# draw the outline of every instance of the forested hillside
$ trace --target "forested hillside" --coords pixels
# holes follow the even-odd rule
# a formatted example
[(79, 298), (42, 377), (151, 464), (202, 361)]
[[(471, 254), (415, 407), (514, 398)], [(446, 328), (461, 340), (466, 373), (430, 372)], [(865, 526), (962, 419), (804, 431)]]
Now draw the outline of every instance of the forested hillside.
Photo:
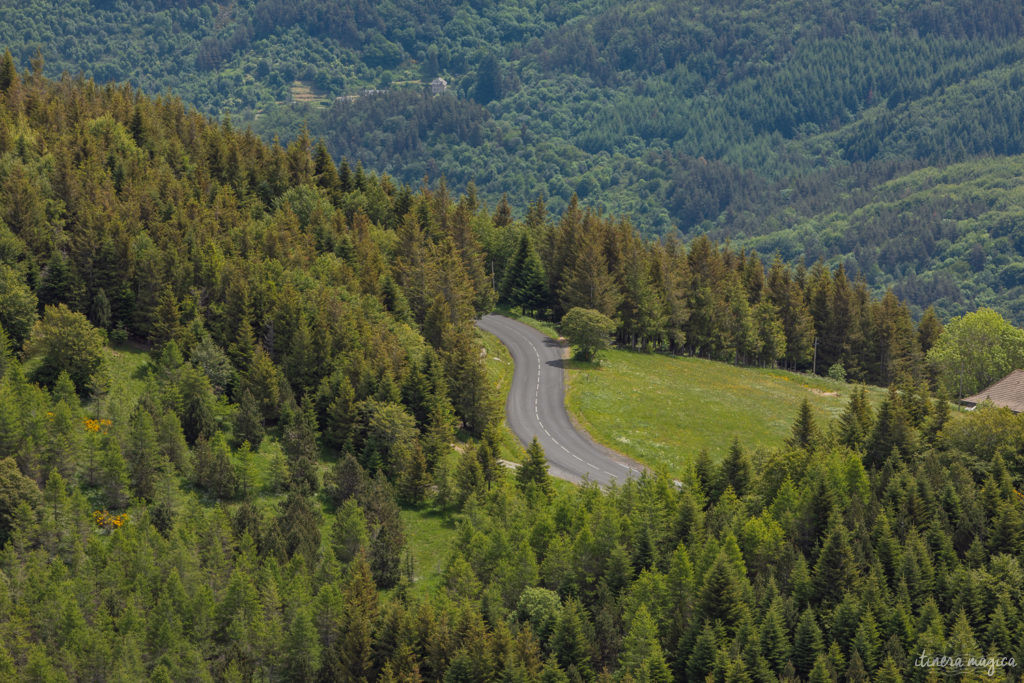
[[(559, 312), (569, 305), (619, 305), (639, 285), (643, 311), (692, 311), (657, 328), (622, 328), (622, 341), (745, 359), (731, 331), (727, 348), (696, 341), (703, 326), (733, 324), (750, 301), (770, 313), (775, 290), (812, 326), (803, 291), (839, 291), (842, 272), (759, 271), (759, 262), (702, 238), (688, 248), (645, 244), (629, 227), (572, 204), (556, 221), (536, 202), (520, 224), (504, 204), (493, 216), (471, 193), (456, 198), (441, 184), (414, 192), (388, 178), (336, 163), (305, 136), (283, 148), (199, 115), (176, 98), (148, 99), (128, 88), (16, 72), (10, 59), (0, 62), (0, 626), (0, 676), (5, 680), (647, 680), (925, 680), (928, 670), (912, 665), (919, 652), (990, 656), (994, 673), (1016, 676), (1008, 661), (1024, 662), (1024, 502), (1013, 487), (1024, 479), (1024, 418), (989, 407), (951, 418), (948, 405), (910, 388), (891, 390), (876, 412), (858, 391), (835, 424), (816, 424), (805, 404), (785, 448), (746, 450), (735, 444), (720, 466), (698, 456), (678, 485), (652, 475), (609, 490), (551, 486), (537, 448), (514, 476), (498, 465), (497, 398), (485, 372), (471, 320), (495, 302), (492, 280), (519, 267), (524, 287), (497, 287), (517, 305)], [(435, 594), (415, 592), (399, 505), (427, 509), (455, 525), (455, 540)], [(865, 374), (920, 373), (920, 339), (940, 334), (936, 320), (913, 329), (905, 306), (891, 296), (862, 300), (855, 321), (892, 320), (895, 344)]]
[[(471, 180), (492, 208), (505, 192), (522, 208), (543, 192), (552, 211), (562, 212), (574, 192), (592, 206), (630, 217), (646, 235), (680, 230), (688, 238), (704, 232), (794, 263), (801, 257), (862, 274), (875, 293), (893, 285), (918, 315), (932, 303), (943, 318), (989, 304), (1018, 323), (1024, 322), (1024, 256), (1018, 187), (1024, 140), (1020, 112), (1024, 107), (1024, 9), (1014, 0), (826, 3), (803, 0), (727, 3), (702, 0), (682, 5), (661, 1), (557, 3), (249, 1), (222, 5), (202, 0), (147, 3), (32, 0), (0, 3), (0, 44), (10, 45), (22, 67), (41, 49), (47, 75), (82, 72), (102, 80), (127, 80), (153, 94), (171, 90), (204, 111), (251, 123), (263, 138), (294, 139), (304, 122), (332, 154), (414, 185), (427, 175), (462, 191)], [(445, 95), (425, 96), (423, 85), (439, 74), (452, 85)]]

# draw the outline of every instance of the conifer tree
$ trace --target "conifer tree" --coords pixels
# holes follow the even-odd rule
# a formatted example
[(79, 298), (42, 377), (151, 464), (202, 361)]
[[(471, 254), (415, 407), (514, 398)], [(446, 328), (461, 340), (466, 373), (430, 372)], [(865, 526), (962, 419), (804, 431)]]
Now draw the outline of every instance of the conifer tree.
[(929, 350), (933, 347), (943, 331), (943, 326), (936, 313), (933, 306), (929, 306), (925, 311), (917, 325), (917, 332), (918, 342), (922, 353), (927, 354)]
[(179, 474), (187, 478), (192, 475), (192, 460), (179, 418), (172, 412), (166, 412), (158, 417), (156, 424), (157, 434), (161, 456), (176, 467)]
[(796, 627), (793, 644), (793, 663), (798, 674), (805, 677), (811, 671), (818, 656), (825, 651), (821, 632), (814, 611), (808, 606), (801, 614)]
[(866, 671), (871, 672), (880, 664), (882, 646), (877, 624), (870, 610), (865, 610), (851, 642), (851, 648), (856, 650), (859, 654)]
[(471, 450), (466, 450), (459, 457), (454, 475), (457, 501), (459, 505), (463, 505), (475, 494), (482, 489), (484, 482), (483, 472), (478, 457)]
[(782, 672), (790, 656), (790, 643), (786, 630), (781, 599), (777, 597), (772, 603), (767, 612), (762, 623), (760, 636), (762, 651), (772, 670), (777, 674)]
[(234, 423), (234, 432), (236, 440), (249, 442), (253, 449), (258, 450), (265, 433), (262, 416), (254, 398), (248, 388), (244, 388), (240, 397)]
[(321, 514), (319, 506), (305, 494), (292, 490), (282, 506), (278, 521), (285, 543), (286, 550), (289, 555), (302, 554), (308, 565), (312, 566), (320, 548), (320, 530)]
[(285, 646), (284, 675), (291, 680), (309, 681), (314, 680), (320, 667), (320, 642), (313, 624), (311, 611), (308, 605), (301, 603), (295, 606), (294, 613), (288, 628)]
[(796, 420), (792, 428), (792, 434), (787, 442), (791, 448), (813, 449), (818, 440), (818, 433), (813, 414), (808, 400), (805, 398), (801, 403)]
[(26, 285), (21, 274), (13, 268), (0, 263), (0, 324), (8, 335), (14, 350), (19, 349), (28, 337), (37, 318), (38, 300), (36, 295), (30, 287)]
[(698, 596), (698, 613), (707, 624), (718, 620), (727, 628), (731, 628), (738, 622), (743, 611), (743, 599), (741, 586), (732, 564), (729, 560), (724, 551), (720, 551), (711, 566), (705, 574)]
[(569, 271), (564, 283), (559, 291), (560, 296), (561, 310), (568, 311), (576, 307), (595, 310), (610, 318), (614, 318), (621, 299), (621, 293), (613, 275), (610, 271), (602, 247), (601, 241), (593, 235), (582, 243), (573, 268)]
[(808, 676), (808, 683), (831, 683), (833, 678), (829, 668), (828, 659), (824, 653), (818, 655)]
[(355, 392), (348, 378), (343, 375), (337, 373), (324, 381), (320, 391), (322, 399), (327, 405), (323, 418), (323, 437), (325, 445), (329, 448), (338, 451), (342, 450), (349, 444), (353, 434)]
[(522, 232), (518, 245), (510, 265), (506, 270), (501, 285), (503, 296), (510, 305), (520, 306), (526, 314), (535, 314), (545, 307), (548, 299), (547, 280), (542, 263), (527, 232)]
[(556, 655), (559, 665), (566, 670), (574, 670), (585, 679), (593, 677), (591, 645), (592, 639), (587, 631), (589, 625), (583, 605), (574, 598), (568, 598), (565, 603), (555, 625), (550, 641), (551, 650)]
[(871, 434), (866, 445), (865, 466), (880, 468), (894, 452), (900, 456), (909, 456), (915, 445), (915, 434), (905, 410), (902, 400), (895, 387), (891, 387), (887, 396), (879, 408)]
[(750, 466), (748, 457), (740, 445), (738, 438), (734, 437), (733, 442), (725, 459), (722, 464), (721, 471), (724, 486), (731, 486), (737, 497), (742, 497), (746, 491), (750, 477)]
[(149, 328), (149, 340), (155, 349), (161, 349), (168, 341), (177, 340), (182, 331), (180, 306), (171, 285), (167, 284), (160, 292)]
[(863, 385), (852, 390), (850, 399), (839, 419), (839, 443), (857, 449), (863, 448), (871, 431), (873, 421), (871, 408), (867, 398), (866, 389)]
[(402, 498), (406, 503), (417, 505), (424, 501), (427, 490), (430, 485), (430, 478), (429, 469), (422, 449), (417, 442), (412, 447), (403, 460), (400, 476), (400, 487)]
[(366, 484), (366, 475), (358, 460), (350, 453), (345, 453), (332, 468), (331, 472), (324, 482), (324, 487), (328, 502), (336, 507), (353, 497), (359, 498), (363, 491)]
[(219, 498), (230, 499), (234, 497), (237, 491), (237, 481), (235, 469), (231, 461), (231, 454), (223, 433), (218, 432), (209, 440), (202, 438), (196, 444), (195, 453), (196, 457), (195, 478), (195, 483), (205, 489), (211, 494)]
[(664, 657), (658, 638), (657, 627), (646, 606), (642, 603), (634, 615), (631, 623), (629, 632), (624, 641), (622, 653), (619, 658), (620, 672), (624, 675), (632, 675), (636, 680), (654, 683), (667, 683), (673, 679)]
[(550, 495), (551, 488), (545, 454), (535, 436), (526, 450), (526, 460), (517, 470), (516, 474), (519, 485), (525, 489), (532, 485), (545, 494)]
[(105, 503), (110, 509), (121, 509), (125, 507), (128, 501), (129, 474), (127, 464), (119, 446), (113, 439), (105, 439), (102, 449), (99, 462), (99, 479)]
[(158, 477), (165, 468), (161, 456), (156, 430), (149, 412), (138, 408), (132, 418), (132, 428), (127, 456), (133, 490), (137, 496), (149, 500), (153, 498)]
[(351, 571), (343, 589), (344, 600), (347, 607), (347, 619), (345, 619), (339, 644), (343, 672), (345, 680), (359, 680), (364, 677), (368, 679), (372, 674), (373, 660), (374, 628), (378, 613), (377, 592), (367, 559), (364, 554), (357, 554)]
[(401, 560), (406, 541), (400, 514), (393, 488), (379, 472), (374, 478), (369, 480), (364, 487), (360, 499), (366, 517), (371, 539), (368, 557), (376, 584), (382, 588), (389, 588), (398, 583), (401, 573)]
[(717, 650), (717, 638), (715, 629), (711, 621), (705, 621), (686, 662), (687, 680), (706, 680), (707, 676), (711, 674), (714, 668), (715, 654)]
[(331, 546), (337, 559), (341, 562), (346, 564), (353, 561), (360, 553), (368, 552), (369, 542), (369, 535), (365, 518), (362, 510), (354, 498), (348, 498), (336, 511), (331, 534)]
[(291, 488), (310, 494), (315, 494), (321, 487), (319, 472), (319, 450), (317, 442), (318, 432), (311, 402), (306, 401), (302, 410), (293, 415), (282, 436), (282, 447), (287, 458)]
[(100, 329), (109, 330), (111, 326), (112, 315), (110, 303), (105, 291), (101, 286), (94, 296), (89, 315), (90, 320)]
[(189, 442), (194, 443), (201, 437), (208, 438), (216, 431), (216, 423), (214, 409), (216, 399), (208, 379), (202, 372), (189, 365), (183, 368), (178, 388), (181, 396), (182, 404), (181, 421), (184, 432)]
[(826, 538), (814, 569), (814, 584), (819, 603), (824, 606), (830, 606), (839, 602), (856, 573), (854, 556), (849, 543), (846, 527), (840, 523), (835, 523)]
[(9, 47), (0, 60), (0, 92), (5, 93), (20, 79)]
[(501, 453), (499, 439), (499, 433), (496, 425), (492, 425), (484, 432), (477, 450), (477, 456), (484, 479), (489, 485), (498, 479), (502, 472), (503, 466), (500, 461)]

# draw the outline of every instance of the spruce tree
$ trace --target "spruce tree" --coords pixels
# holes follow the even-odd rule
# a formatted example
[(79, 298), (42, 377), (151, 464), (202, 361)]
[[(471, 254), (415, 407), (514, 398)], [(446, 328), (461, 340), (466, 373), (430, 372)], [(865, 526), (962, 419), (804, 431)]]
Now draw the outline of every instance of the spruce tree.
[(548, 297), (546, 276), (540, 259), (527, 232), (522, 232), (511, 263), (505, 272), (501, 286), (502, 295), (510, 305), (520, 306), (526, 314), (536, 313), (544, 308)]
[(732, 444), (726, 457), (721, 466), (721, 474), (723, 486), (731, 486), (737, 497), (742, 497), (746, 492), (750, 478), (750, 465), (748, 457), (740, 445), (738, 438), (734, 437)]
[(165, 344), (173, 339), (177, 339), (182, 332), (180, 307), (171, 285), (167, 284), (160, 292), (149, 328), (149, 340), (155, 349), (161, 349)]
[(248, 442), (254, 450), (258, 450), (265, 434), (263, 419), (255, 400), (248, 388), (244, 388), (240, 397), (234, 423), (234, 432), (236, 443)]
[(865, 465), (870, 468), (881, 468), (894, 453), (902, 457), (909, 455), (915, 447), (915, 435), (902, 401), (895, 387), (891, 387), (887, 396), (880, 406), (873, 429), (866, 444), (865, 453)]
[(717, 640), (716, 631), (711, 621), (705, 621), (690, 653), (686, 663), (687, 680), (696, 681), (701, 681), (711, 674), (714, 668), (715, 655), (717, 648)]
[(593, 675), (591, 664), (591, 638), (587, 631), (588, 622), (584, 606), (576, 598), (568, 598), (565, 603), (555, 625), (550, 641), (551, 650), (556, 655), (559, 665), (565, 670), (573, 668), (588, 681)]
[(824, 606), (831, 606), (838, 603), (856, 575), (855, 560), (849, 543), (847, 528), (841, 523), (834, 523), (820, 551), (814, 570), (814, 584), (819, 603)]
[(535, 436), (526, 450), (526, 460), (517, 470), (516, 475), (519, 486), (525, 489), (532, 485), (546, 495), (550, 495), (551, 489), (546, 458), (544, 452)]
[(369, 542), (369, 534), (365, 517), (355, 498), (348, 498), (336, 511), (331, 533), (331, 547), (337, 559), (341, 562), (346, 564), (352, 562), (359, 554), (368, 552)]
[(132, 486), (136, 495), (147, 500), (152, 500), (157, 480), (161, 471), (165, 469), (165, 463), (162, 458), (156, 430), (151, 416), (147, 410), (137, 409), (132, 419), (130, 443), (127, 453)]
[(818, 439), (818, 433), (813, 414), (809, 401), (805, 398), (801, 402), (796, 421), (794, 423), (792, 429), (792, 434), (787, 442), (791, 448), (813, 449)]
[(790, 642), (786, 630), (781, 598), (777, 597), (772, 603), (767, 612), (762, 623), (760, 637), (762, 650), (772, 670), (777, 674), (781, 673), (790, 657)]
[(477, 458), (480, 463), (483, 476), (488, 486), (500, 476), (504, 467), (500, 461), (501, 453), (499, 439), (499, 433), (496, 425), (492, 425), (484, 432), (477, 450)]
[(289, 680), (304, 681), (314, 680), (320, 667), (320, 658), (321, 652), (320, 641), (313, 623), (311, 611), (308, 605), (301, 603), (295, 606), (293, 615), (286, 635), (284, 669), (283, 673)]
[(818, 657), (825, 651), (821, 631), (817, 623), (814, 611), (808, 606), (800, 615), (794, 635), (792, 660), (798, 674), (802, 676), (808, 675)]
[(610, 271), (602, 247), (602, 240), (597, 239), (597, 235), (593, 235), (580, 246), (580, 251), (559, 292), (561, 301), (561, 311), (568, 311), (576, 307), (595, 310), (610, 318), (615, 317), (622, 296), (614, 277)]
[(20, 79), (9, 47), (0, 60), (0, 92), (5, 93)]
[(710, 568), (706, 572), (698, 594), (698, 613), (708, 624), (718, 620), (727, 628), (733, 627), (739, 620), (744, 608), (743, 603), (742, 587), (732, 564), (723, 550), (719, 552)]
[(851, 648), (856, 650), (859, 654), (867, 672), (873, 672), (880, 662), (882, 645), (877, 623), (871, 611), (865, 610), (851, 642)]
[(339, 648), (341, 655), (342, 670), (345, 674), (344, 679), (353, 681), (372, 677), (374, 630), (378, 612), (377, 590), (370, 567), (370, 563), (365, 554), (357, 553), (342, 592), (347, 615), (343, 624)]
[(624, 641), (622, 652), (619, 658), (620, 671), (622, 675), (632, 675), (636, 680), (654, 683), (668, 683), (672, 678), (658, 639), (658, 628), (645, 604), (641, 604), (632, 618), (629, 632)]
[(827, 656), (823, 653), (818, 655), (808, 676), (808, 683), (832, 683), (833, 679), (829, 669)]

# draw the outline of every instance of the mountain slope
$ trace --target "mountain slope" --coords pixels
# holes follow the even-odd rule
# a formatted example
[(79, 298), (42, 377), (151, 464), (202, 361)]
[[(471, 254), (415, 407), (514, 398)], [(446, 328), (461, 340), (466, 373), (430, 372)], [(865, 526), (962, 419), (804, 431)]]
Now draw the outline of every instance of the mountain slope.
[[(556, 7), (532, 2), (336, 3), (317, 0), (242, 2), (223, 6), (199, 0), (145, 4), (34, 1), (0, 4), (0, 44), (10, 45), (23, 66), (40, 46), (48, 74), (82, 71), (99, 79), (129, 80), (149, 91), (173, 90), (206, 111), (240, 118), (266, 138), (293, 139), (304, 125), (334, 153), (413, 185), (442, 175), (459, 191), (472, 182), (492, 207), (504, 192), (520, 207), (543, 192), (552, 211), (562, 212), (573, 193), (600, 210), (629, 215), (646, 234), (704, 234), (794, 258), (844, 260), (851, 272), (861, 272), (876, 291), (894, 284), (920, 308), (936, 295), (944, 312), (954, 315), (985, 301), (1021, 323), (1018, 283), (1003, 267), (1019, 261), (1020, 247), (1010, 244), (1009, 261), (980, 273), (964, 256), (1001, 238), (985, 220), (933, 240), (951, 240), (941, 257), (922, 262), (916, 249), (883, 236), (850, 246), (815, 232), (831, 213), (886, 201), (884, 184), (911, 171), (1024, 154), (1024, 10), (1017, 1), (987, 0), (967, 6), (952, 0), (915, 0), (905, 3), (734, 2), (645, 0), (623, 4), (588, 0)], [(438, 74), (452, 86), (443, 96), (427, 97), (423, 86)], [(931, 195), (918, 215), (943, 215), (948, 204)]]

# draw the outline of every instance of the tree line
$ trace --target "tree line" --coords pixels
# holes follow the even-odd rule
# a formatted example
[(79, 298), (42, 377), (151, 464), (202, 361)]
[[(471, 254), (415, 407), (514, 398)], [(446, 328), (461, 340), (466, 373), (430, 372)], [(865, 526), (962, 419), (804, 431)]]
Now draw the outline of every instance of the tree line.
[(548, 221), (542, 197), (532, 205), (524, 223), (508, 223), (506, 203), (500, 204), (493, 219), (496, 229), (484, 241), (502, 301), (526, 312), (557, 320), (574, 307), (596, 310), (617, 321), (615, 336), (621, 347), (689, 354), (737, 363), (805, 370), (886, 386), (901, 378), (924, 383), (933, 375), (924, 357), (942, 332), (942, 324), (932, 309), (915, 323), (906, 304), (889, 291), (881, 297), (872, 297), (863, 278), (850, 279), (842, 266), (830, 270), (819, 261), (809, 268), (799, 264), (795, 269), (776, 256), (767, 263), (759, 255), (717, 244), (703, 235), (685, 245), (673, 239), (653, 241), (643, 239), (627, 220), (604, 217), (580, 207), (575, 198), (557, 221)]

